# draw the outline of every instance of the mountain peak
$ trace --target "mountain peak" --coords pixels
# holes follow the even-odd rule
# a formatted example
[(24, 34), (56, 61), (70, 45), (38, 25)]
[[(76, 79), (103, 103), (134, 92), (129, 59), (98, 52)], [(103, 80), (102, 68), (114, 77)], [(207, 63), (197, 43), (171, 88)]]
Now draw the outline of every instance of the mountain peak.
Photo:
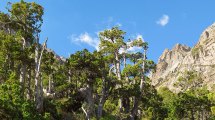
[(174, 86), (174, 84), (178, 82), (179, 77), (183, 77), (184, 73), (187, 71), (194, 71), (203, 78), (204, 78), (202, 84), (202, 85), (206, 85), (210, 88), (214, 83), (215, 75), (215, 66), (214, 68), (215, 63), (214, 58), (215, 60), (215, 23), (214, 23), (205, 30), (203, 32), (200, 37), (199, 41), (192, 49), (189, 47), (185, 45), (180, 44), (176, 44), (172, 49), (172, 50), (165, 49), (163, 53), (160, 57), (157, 65), (156, 72), (151, 75), (152, 80), (152, 84), (156, 86), (158, 88), (164, 86), (162, 87), (167, 87), (171, 90), (175, 92), (179, 92), (180, 88)]
[(198, 43), (196, 44), (198, 45), (202, 45), (212, 40), (215, 41), (215, 21), (211, 26), (207, 27), (206, 30), (203, 31), (201, 35)]

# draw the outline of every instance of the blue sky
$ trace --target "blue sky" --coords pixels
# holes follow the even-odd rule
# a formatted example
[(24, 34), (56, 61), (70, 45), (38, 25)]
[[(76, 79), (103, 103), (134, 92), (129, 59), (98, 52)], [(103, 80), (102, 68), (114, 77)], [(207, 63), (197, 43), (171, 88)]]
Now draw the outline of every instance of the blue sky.
[[(165, 48), (171, 49), (176, 43), (180, 43), (185, 44), (191, 47), (196, 44), (202, 31), (210, 25), (215, 22), (215, 0), (142, 0), (25, 0), (28, 1), (34, 1), (42, 5), (45, 9), (44, 22), (41, 35), (41, 42), (47, 37), (49, 38), (48, 47), (54, 50), (59, 55), (66, 57), (78, 50), (86, 48), (91, 51), (95, 50), (95, 47), (98, 43), (97, 32), (110, 28), (115, 25), (121, 26), (120, 28), (127, 32), (126, 38), (134, 38), (138, 36), (142, 36), (144, 40), (148, 42), (149, 44), (148, 58), (157, 62), (157, 60)], [(3, 11), (8, 1), (14, 2), (20, 0), (1, 0), (0, 6), (0, 10)]]

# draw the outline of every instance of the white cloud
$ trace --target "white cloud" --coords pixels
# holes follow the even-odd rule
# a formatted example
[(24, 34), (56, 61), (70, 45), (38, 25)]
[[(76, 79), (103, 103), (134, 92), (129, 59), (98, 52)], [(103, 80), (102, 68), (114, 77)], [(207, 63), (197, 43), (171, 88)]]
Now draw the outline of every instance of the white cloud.
[(139, 39), (139, 38), (143, 40), (144, 42), (143, 36), (139, 33), (135, 34), (133, 34), (128, 37), (131, 39)]
[(122, 27), (122, 23), (118, 22), (115, 18), (111, 16), (112, 17), (109, 17), (105, 20), (103, 21), (101, 25), (104, 26), (106, 26), (104, 27), (109, 29), (113, 27), (114, 26)]
[(135, 47), (130, 47), (130, 48), (126, 50), (129, 52), (134, 53), (138, 52), (143, 48), (139, 47), (133, 46)]
[(114, 24), (117, 25), (115, 26), (122, 27), (122, 24), (118, 22), (119, 23)]
[(139, 47), (133, 46), (135, 47), (129, 47), (128, 49), (120, 48), (119, 50), (119, 54), (128, 53), (134, 53), (138, 52), (143, 48)]
[(85, 32), (85, 33), (78, 35), (80, 36), (75, 35), (71, 35), (69, 38), (72, 42), (78, 44), (83, 43), (87, 44), (92, 47), (93, 47), (97, 50), (99, 50), (99, 42), (98, 38), (95, 37), (95, 38), (89, 35), (89, 33)]
[[(131, 41), (126, 43), (128, 44), (126, 45), (130, 48), (128, 48), (126, 52), (134, 53), (138, 52), (143, 48), (135, 46), (134, 47), (129, 47), (130, 46), (132, 45), (130, 44), (134, 41)], [(144, 43), (144, 41), (143, 36), (140, 34), (136, 34), (136, 35), (132, 37), (135, 39), (142, 39)]]
[[(81, 43), (83, 43), (95, 48), (97, 50), (99, 50), (99, 46), (100, 42), (98, 38), (99, 37), (93, 37), (88, 33), (86, 32), (79, 35), (76, 35), (74, 34), (68, 37), (71, 41), (71, 42), (76, 44), (81, 45)], [(127, 41), (127, 45), (129, 48), (126, 50), (123, 48), (122, 47), (119, 51), (120, 54), (125, 53), (135, 53), (141, 50), (143, 48), (139, 47), (135, 47), (137, 46), (132, 47), (129, 47), (130, 45), (132, 42), (132, 41), (128, 42)], [(144, 40), (141, 34), (136, 34), (136, 38), (135, 35), (133, 38), (137, 39), (142, 38), (140, 39)], [(96, 32), (96, 34), (97, 34), (98, 36), (98, 33), (101, 31)]]
[(144, 42), (143, 36), (141, 34), (137, 34), (136, 39), (142, 39)]
[(165, 26), (169, 23), (169, 18), (170, 20), (169, 16), (164, 14), (160, 19), (156, 22), (158, 25)]
[(119, 54), (126, 53), (127, 53), (126, 49), (124, 48), (120, 48), (119, 50)]

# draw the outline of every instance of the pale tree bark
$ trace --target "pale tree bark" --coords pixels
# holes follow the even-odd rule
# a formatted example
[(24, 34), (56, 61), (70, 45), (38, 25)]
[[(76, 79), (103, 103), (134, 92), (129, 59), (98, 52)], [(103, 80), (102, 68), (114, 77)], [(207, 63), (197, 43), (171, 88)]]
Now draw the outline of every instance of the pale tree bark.
[(94, 105), (93, 92), (92, 94), (93, 90), (92, 92), (93, 88), (93, 85), (92, 84), (88, 84), (86, 88), (83, 88), (81, 91), (80, 89), (82, 96), (86, 98), (86, 104), (87, 102), (85, 110), (83, 106), (81, 107), (86, 116), (86, 119), (89, 120), (90, 120), (90, 119), (94, 113)]
[(135, 96), (134, 101), (133, 107), (131, 111), (130, 118), (131, 120), (135, 120), (135, 118), (137, 114), (138, 109), (139, 101), (141, 98), (141, 96), (143, 92), (144, 83), (145, 79), (145, 74), (144, 76), (145, 70), (145, 66), (146, 54), (146, 50), (144, 50), (143, 56), (142, 71), (141, 79), (140, 86), (140, 91), (141, 95), (140, 96), (136, 98)]
[(88, 106), (87, 110), (87, 114), (89, 117), (90, 119), (94, 113), (94, 106), (93, 91), (93, 86), (92, 79), (88, 79), (89, 83), (87, 86), (87, 97), (86, 95), (87, 99), (87, 108)]
[[(88, 82), (87, 87), (83, 88), (80, 89), (80, 90), (82, 97), (87, 98), (85, 99), (86, 101), (86, 106), (82, 106), (82, 109), (86, 116), (86, 119), (89, 120), (90, 120), (90, 119), (94, 114), (95, 113), (94, 109), (94, 105), (93, 92), (93, 86), (92, 79), (88, 78)], [(85, 107), (87, 108), (84, 108)]]
[(87, 112), (83, 107), (81, 107), (86, 116), (86, 119), (89, 120), (90, 120), (90, 117)]
[(20, 77), (21, 91), (21, 95), (23, 98), (24, 95), (25, 83), (26, 69), (26, 63), (22, 62), (24, 63), (21, 65), (20, 73)]
[[(118, 80), (120, 81), (123, 79), (121, 77), (120, 64), (119, 54), (117, 50), (115, 53), (116, 66), (115, 64), (116, 73)], [(119, 98), (119, 110), (121, 113), (122, 110), (122, 106), (123, 108), (122, 103), (122, 98)], [(123, 87), (121, 85), (117, 85), (117, 88)]]
[(49, 80), (48, 93), (51, 93), (52, 91), (52, 74), (49, 75)]
[(32, 99), (31, 86), (31, 68), (28, 69), (27, 82), (26, 80), (27, 83), (26, 96), (27, 99), (31, 100)]
[(37, 46), (35, 52), (35, 61), (36, 65), (35, 72), (35, 97), (36, 107), (37, 111), (41, 113), (43, 110), (43, 96), (42, 83), (40, 75), (41, 63), (42, 58), (44, 50), (45, 50), (47, 41), (48, 40), (47, 38), (42, 47), (42, 50), (39, 57), (39, 39), (37, 39)]
[(68, 71), (69, 77), (68, 82), (71, 83), (71, 69), (69, 69), (69, 73)]
[(104, 87), (102, 91), (102, 96), (99, 102), (97, 113), (98, 118), (100, 119), (102, 117), (103, 111), (103, 107), (106, 100), (106, 91)]
[(140, 90), (142, 94), (145, 80), (145, 74), (144, 76), (145, 70), (145, 66), (146, 54), (146, 50), (144, 50), (143, 58), (142, 69), (142, 76), (141, 77)]
[(115, 55), (116, 65), (116, 72), (118, 79), (118, 80), (122, 80), (121, 76), (120, 63), (119, 55), (118, 50), (116, 53), (115, 51)]
[[(102, 94), (100, 99), (97, 111), (97, 116), (99, 120), (102, 116), (103, 112), (103, 107), (108, 96), (107, 90), (110, 88), (108, 86), (107, 88), (106, 81), (105, 75), (103, 70), (103, 72), (102, 75), (103, 73), (102, 78), (102, 93), (100, 94)], [(110, 67), (109, 75), (110, 73), (110, 72), (113, 67), (111, 69)]]
[[(68, 83), (71, 84), (71, 69), (69, 69), (68, 74)], [(68, 97), (71, 92), (71, 89), (69, 89), (67, 93)]]
[[(123, 56), (124, 68), (125, 69), (127, 65), (126, 60), (126, 53), (124, 53)], [(129, 82), (129, 79), (126, 73), (125, 72), (125, 76), (126, 82), (130, 83)]]
[[(129, 113), (130, 109), (130, 104), (129, 106), (130, 102), (130, 98), (128, 97), (127, 97), (123, 99), (123, 103), (126, 103), (122, 106), (125, 108), (125, 112), (128, 113)], [(123, 59), (124, 69), (125, 69), (127, 65), (126, 60), (126, 53), (125, 51), (123, 55)], [(130, 83), (129, 82), (129, 78), (127, 74), (126, 73), (124, 74), (126, 83), (128, 86)]]
[[(24, 94), (25, 84), (26, 68), (26, 64), (23, 60), (21, 65), (20, 72), (20, 81), (19, 79), (21, 86), (21, 95), (23, 98)], [(23, 41), (22, 46), (22, 50), (24, 51), (27, 45), (27, 42), (25, 38), (22, 38)]]

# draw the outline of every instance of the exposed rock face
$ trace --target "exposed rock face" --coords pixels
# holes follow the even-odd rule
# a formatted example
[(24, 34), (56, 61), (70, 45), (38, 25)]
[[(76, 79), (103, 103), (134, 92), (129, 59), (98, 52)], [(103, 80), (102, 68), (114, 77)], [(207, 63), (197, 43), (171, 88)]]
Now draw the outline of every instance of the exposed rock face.
[(66, 58), (63, 57), (58, 55), (58, 54), (55, 53), (52, 49), (46, 48), (46, 51), (50, 53), (53, 53), (54, 54), (54, 58), (58, 60), (60, 64), (62, 64), (66, 62)]
[(156, 72), (152, 74), (152, 84), (156, 86), (158, 88), (164, 86), (168, 87), (172, 91), (176, 92), (180, 91), (180, 88), (174, 86), (174, 82), (175, 84), (177, 82), (179, 77), (182, 76), (185, 71), (196, 71), (201, 77), (203, 81), (203, 84), (208, 86), (211, 87), (214, 83), (215, 85), (215, 23), (209, 27), (204, 31), (200, 37), (199, 41), (192, 49), (189, 47), (184, 45), (178, 44), (171, 50), (166, 49), (160, 57), (157, 65)]

